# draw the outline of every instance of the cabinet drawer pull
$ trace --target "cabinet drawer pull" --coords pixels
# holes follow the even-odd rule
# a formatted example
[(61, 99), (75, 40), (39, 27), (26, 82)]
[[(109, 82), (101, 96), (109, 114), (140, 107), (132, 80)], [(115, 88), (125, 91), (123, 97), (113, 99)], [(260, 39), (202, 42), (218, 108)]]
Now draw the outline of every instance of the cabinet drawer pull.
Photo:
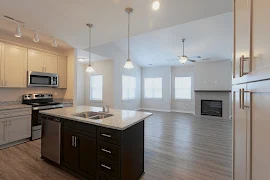
[(111, 167), (104, 165), (106, 164), (101, 164), (101, 166), (109, 170), (111, 170)]
[(107, 153), (111, 154), (111, 151), (105, 149), (101, 149), (102, 151)]
[(106, 134), (100, 134), (105, 137), (111, 138), (113, 136)]

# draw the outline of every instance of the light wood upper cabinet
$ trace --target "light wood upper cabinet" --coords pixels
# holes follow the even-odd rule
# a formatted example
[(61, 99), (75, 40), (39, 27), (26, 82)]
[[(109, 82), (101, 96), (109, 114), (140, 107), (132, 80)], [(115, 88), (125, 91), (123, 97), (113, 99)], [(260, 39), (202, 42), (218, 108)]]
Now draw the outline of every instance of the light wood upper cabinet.
[(7, 128), (7, 124), (6, 120), (2, 119), (0, 119), (0, 145), (8, 143), (8, 139), (7, 135), (8, 137)]
[(37, 51), (29, 49), (28, 50), (28, 71), (31, 71), (44, 72), (45, 68), (44, 70), (44, 53)]
[(67, 88), (67, 61), (66, 57), (64, 57), (58, 56), (58, 68), (59, 84), (59, 88)]
[(58, 61), (57, 63), (58, 59), (56, 55), (46, 54), (45, 55), (45, 59), (44, 63), (45, 67), (45, 72), (48, 73), (52, 73), (57, 74), (58, 70)]
[(246, 166), (248, 162), (247, 155), (248, 152), (247, 147), (248, 147), (247, 140), (247, 130), (248, 126), (247, 119), (247, 109), (243, 107), (244, 103), (243, 102), (243, 98), (246, 99), (246, 93), (241, 93), (242, 91), (241, 90), (247, 91), (246, 84), (242, 85), (238, 85), (233, 87), (233, 174), (234, 180), (247, 180), (248, 171), (247, 170)]
[(5, 44), (4, 47), (4, 86), (7, 87), (26, 87), (27, 67), (27, 50), (26, 48)]
[(233, 65), (233, 77), (234, 79), (239, 78), (242, 76), (240, 70), (241, 66), (242, 66), (240, 61), (241, 57), (245, 57), (244, 65), (246, 65), (248, 61), (247, 61), (250, 56), (251, 51), (250, 50), (250, 43), (251, 39), (250, 34), (251, 25), (250, 10), (251, 4), (250, 0), (234, 0), (234, 53), (233, 60), (234, 58)]
[(252, 70), (250, 76), (248, 76), (250, 82), (251, 81), (266, 79), (270, 78), (270, 50), (269, 52), (270, 46), (270, 23), (267, 22), (265, 18), (269, 17), (270, 15), (270, 1), (268, 0), (253, 0), (253, 15), (252, 34), (253, 38), (252, 43), (253, 54), (252, 65)]

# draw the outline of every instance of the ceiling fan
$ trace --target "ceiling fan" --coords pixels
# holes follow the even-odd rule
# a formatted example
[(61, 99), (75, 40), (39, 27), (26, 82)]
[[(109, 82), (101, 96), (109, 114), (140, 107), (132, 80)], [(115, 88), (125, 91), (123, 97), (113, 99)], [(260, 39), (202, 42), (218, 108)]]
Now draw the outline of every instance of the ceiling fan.
[(193, 63), (197, 61), (193, 59), (191, 59), (189, 58), (201, 59), (201, 56), (197, 56), (189, 57), (185, 55), (185, 40), (187, 39), (182, 39), (183, 47), (183, 54), (182, 56), (178, 56), (178, 59), (171, 59), (166, 61), (177, 61), (175, 60), (180, 61), (180, 63), (184, 64), (188, 61), (193, 62)]

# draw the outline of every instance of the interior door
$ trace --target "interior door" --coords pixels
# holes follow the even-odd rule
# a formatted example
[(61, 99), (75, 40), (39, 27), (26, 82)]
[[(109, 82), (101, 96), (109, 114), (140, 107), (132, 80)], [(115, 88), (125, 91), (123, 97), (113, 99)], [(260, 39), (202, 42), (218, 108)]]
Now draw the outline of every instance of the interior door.
[(28, 52), (28, 71), (44, 72), (45, 68), (44, 70), (44, 53), (37, 51), (29, 49)]
[[(234, 0), (234, 42), (233, 73), (233, 77), (235, 82), (239, 77), (240, 79), (240, 67), (241, 69), (240, 59), (243, 55), (245, 58), (249, 58), (251, 53), (250, 48), (250, 40), (251, 40), (250, 36), (251, 18), (250, 14), (251, 0)], [(246, 60), (244, 64), (246, 64), (247, 61)], [(245, 68), (245, 72), (247, 71)]]
[(96, 169), (96, 139), (84, 136), (80, 135), (82, 136), (79, 136), (79, 155), (80, 153), (79, 162), (79, 169), (85, 173), (86, 173), (91, 176), (94, 177)]
[(58, 70), (57, 66), (58, 68), (58, 65), (57, 56), (49, 54), (45, 54), (45, 71), (48, 73), (52, 73), (57, 74)]
[(243, 110), (242, 95), (243, 95), (242, 90), (246, 91), (246, 84), (242, 85), (237, 85), (233, 86), (233, 179), (236, 180), (247, 180), (247, 112), (245, 108)]
[(6, 120), (7, 119), (3, 120), (4, 119), (0, 120), (0, 145), (2, 145), (8, 143), (8, 139), (7, 128), (7, 124)]
[(6, 44), (4, 46), (4, 52), (5, 56), (4, 61), (4, 79), (5, 79), (4, 83), (5, 87), (26, 87), (27, 67), (27, 49), (25, 48), (15, 46)]
[(62, 159), (61, 163), (65, 166), (74, 170), (76, 170), (78, 169), (79, 155), (79, 148), (74, 146), (74, 137), (78, 136), (77, 135), (69, 130), (63, 129), (62, 136)]
[(251, 83), (248, 84), (248, 90), (252, 92), (251, 97), (250, 103), (252, 107), (251, 124), (252, 139), (251, 144), (251, 166), (252, 171), (251, 174), (253, 180), (270, 180), (270, 158), (269, 154), (270, 150), (270, 143), (267, 141), (270, 136), (270, 80), (266, 81), (263, 81)]
[(253, 35), (253, 52), (252, 69), (252, 73), (250, 77), (249, 81), (253, 81), (258, 80), (270, 78), (270, 51), (269, 53), (270, 45), (270, 25), (265, 18), (270, 16), (270, 1), (268, 0), (253, 0)]
[(31, 137), (31, 115), (27, 115), (29, 116), (25, 116), (15, 117), (7, 119), (8, 129), (8, 136), (9, 142), (13, 142), (19, 140)]
[(58, 56), (58, 68), (59, 84), (59, 88), (67, 88), (67, 61), (66, 57), (64, 57)]

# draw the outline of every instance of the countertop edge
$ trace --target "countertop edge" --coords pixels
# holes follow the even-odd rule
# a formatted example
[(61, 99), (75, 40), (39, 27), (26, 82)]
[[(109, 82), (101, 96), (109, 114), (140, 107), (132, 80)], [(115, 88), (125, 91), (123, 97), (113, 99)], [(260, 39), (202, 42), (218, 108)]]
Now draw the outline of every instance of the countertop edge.
[(55, 116), (56, 117), (65, 119), (74, 121), (83, 123), (88, 124), (96, 125), (96, 126), (108, 128), (118, 130), (123, 131), (129, 128), (134, 125), (139, 123), (139, 122), (143, 121), (147, 118), (153, 115), (152, 113), (141, 119), (140, 119), (137, 121), (128, 125), (128, 126), (121, 128), (113, 126), (112, 126), (96, 123), (92, 121), (85, 121), (73, 118), (67, 117), (68, 116), (63, 116), (45, 112), (43, 111), (42, 111), (38, 113), (51, 116)]
[[(16, 105), (3, 105), (1, 106), (0, 107), (0, 111), (5, 110), (20, 109), (25, 109), (30, 108), (30, 109), (33, 107), (29, 105), (25, 105), (16, 107)], [(15, 107), (12, 107), (13, 106)]]

